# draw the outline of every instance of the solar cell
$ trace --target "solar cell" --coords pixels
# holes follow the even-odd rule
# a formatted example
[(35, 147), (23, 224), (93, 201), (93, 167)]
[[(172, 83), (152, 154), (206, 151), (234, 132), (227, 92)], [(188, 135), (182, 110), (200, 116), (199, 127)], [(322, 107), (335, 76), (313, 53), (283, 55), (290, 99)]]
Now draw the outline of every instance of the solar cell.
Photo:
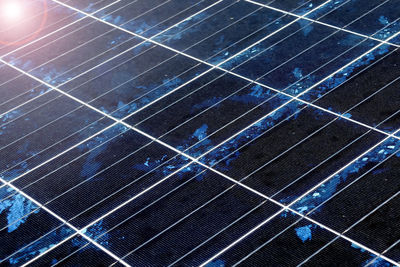
[(202, 0), (198, 1), (158, 0), (22, 0), (11, 4), (3, 0), (8, 11), (0, 20), (0, 242), (0, 264), (6, 266), (80, 265), (169, 266), (397, 266), (400, 259), (400, 236), (397, 229), (399, 191), (398, 166), (400, 151), (398, 84), (399, 80), (400, 11), (397, 0), (373, 1), (351, 0)]

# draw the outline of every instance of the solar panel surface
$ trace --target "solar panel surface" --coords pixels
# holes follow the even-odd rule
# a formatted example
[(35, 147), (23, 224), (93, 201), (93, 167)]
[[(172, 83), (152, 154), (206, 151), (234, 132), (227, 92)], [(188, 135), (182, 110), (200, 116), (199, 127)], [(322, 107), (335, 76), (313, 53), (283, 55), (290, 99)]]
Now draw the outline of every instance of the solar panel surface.
[[(400, 1), (396, 0), (212, 0), (18, 0), (22, 14), (2, 14), (0, 21), (0, 264), (6, 266), (32, 265), (103, 266), (397, 266), (400, 259), (399, 203), (400, 199), (400, 108), (400, 52)], [(3, 0), (0, 9), (4, 11), (10, 2)]]

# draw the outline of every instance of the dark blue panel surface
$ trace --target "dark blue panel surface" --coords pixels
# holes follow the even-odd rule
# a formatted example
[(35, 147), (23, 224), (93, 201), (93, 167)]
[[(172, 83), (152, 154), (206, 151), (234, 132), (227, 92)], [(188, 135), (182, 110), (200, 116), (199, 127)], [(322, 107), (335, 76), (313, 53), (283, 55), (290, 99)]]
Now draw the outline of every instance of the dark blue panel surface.
[(0, 266), (52, 266), (299, 266), (397, 266), (400, 260), (398, 224), (400, 127), (399, 85), (400, 1), (322, 0), (82, 0), (0, 0)]

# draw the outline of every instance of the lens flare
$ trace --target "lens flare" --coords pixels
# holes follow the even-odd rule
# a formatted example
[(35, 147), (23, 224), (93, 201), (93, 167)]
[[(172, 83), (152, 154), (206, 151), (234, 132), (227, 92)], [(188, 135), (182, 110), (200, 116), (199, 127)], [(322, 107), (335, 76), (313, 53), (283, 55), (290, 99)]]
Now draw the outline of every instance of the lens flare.
[(23, 12), (23, 8), (19, 1), (5, 1), (1, 7), (3, 16), (7, 20), (17, 20), (22, 18)]
[[(13, 29), (15, 31), (9, 34), (3, 32), (0, 36), (0, 45), (20, 45), (28, 43), (38, 37), (47, 22), (47, 0), (41, 0), (36, 3), (42, 6), (40, 14), (32, 12), (30, 8), (28, 8), (27, 0), (0, 0), (0, 20), (1, 22), (0, 29), (3, 27)], [(30, 34), (23, 34), (24, 31)], [(21, 35), (17, 35), (21, 32)]]

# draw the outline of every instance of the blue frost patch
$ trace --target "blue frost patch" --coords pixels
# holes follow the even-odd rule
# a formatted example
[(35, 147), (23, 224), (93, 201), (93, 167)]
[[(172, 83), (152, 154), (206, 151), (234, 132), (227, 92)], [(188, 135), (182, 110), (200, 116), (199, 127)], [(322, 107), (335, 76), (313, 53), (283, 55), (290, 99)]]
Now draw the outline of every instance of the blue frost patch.
[(211, 262), (206, 265), (208, 267), (224, 267), (225, 265), (225, 261), (224, 261), (220, 259), (216, 260), (215, 260)]
[[(238, 55), (231, 59), (227, 62), (223, 63), (221, 67), (222, 67), (229, 70), (241, 64), (251, 58), (254, 57), (255, 60), (259, 60), (261, 59), (255, 57), (261, 53), (259, 52), (264, 52), (265, 50), (269, 45), (264, 43), (260, 43), (250, 48)], [(214, 57), (211, 61), (210, 59), (210, 63), (214, 64), (218, 64), (225, 58), (220, 56), (218, 57)], [(264, 58), (261, 60), (267, 61), (264, 63), (267, 63), (271, 60), (268, 58)]]
[[(394, 21), (396, 22), (391, 23), (386, 26), (376, 34), (373, 37), (379, 38), (383, 40), (385, 40), (392, 36), (400, 31), (400, 22), (398, 21)], [(396, 41), (392, 39), (392, 40), (389, 41), (396, 43)], [(394, 38), (395, 39), (399, 37)]]
[[(20, 194), (15, 194), (0, 202), (0, 214), (6, 211), (7, 215), (8, 231), (9, 233), (14, 231), (22, 224), (26, 222), (28, 218), (32, 211), (35, 211), (32, 213), (38, 213), (39, 211), (38, 207), (31, 201), (27, 199)], [(8, 188), (8, 192), (14, 191), (10, 188)]]
[(389, 24), (390, 23), (388, 19), (386, 18), (388, 17), (386, 17), (382, 15), (383, 16), (378, 17), (380, 18), (378, 19), (381, 24), (385, 26)]
[(345, 113), (341, 115), (346, 118), (350, 118), (353, 116), (349, 113)]
[(204, 124), (193, 133), (193, 137), (198, 139), (199, 141), (207, 137), (207, 133), (208, 125)]
[(188, 34), (192, 34), (197, 32), (202, 28), (200, 27), (190, 27), (190, 25), (188, 24), (196, 25), (196, 23), (200, 21), (209, 16), (208, 12), (203, 12), (193, 17), (191, 17), (180, 23), (171, 29), (170, 29), (164, 33), (159, 35), (155, 37), (155, 40), (159, 42), (166, 42), (183, 39), (182, 38), (183, 33)]
[(86, 178), (91, 177), (96, 174), (102, 165), (101, 160), (101, 154), (106, 151), (110, 144), (109, 140), (114, 137), (129, 129), (124, 126), (118, 125), (96, 136), (83, 144), (79, 145), (78, 148), (83, 152), (87, 150), (92, 150), (88, 154), (80, 172), (81, 177)]
[(83, 230), (82, 233), (91, 238), (96, 239), (97, 242), (103, 246), (108, 247), (109, 245), (109, 241), (110, 236), (106, 229), (105, 229), (103, 224), (103, 220), (100, 220), (100, 221), (91, 226), (90, 227)]
[(259, 85), (254, 85), (250, 90), (251, 92), (247, 94), (243, 95), (236, 94), (230, 98), (232, 99), (230, 100), (237, 102), (247, 104), (251, 103), (254, 104), (261, 104), (263, 100), (264, 101), (269, 97), (271, 97), (271, 91)]
[(293, 71), (293, 73), (292, 71), (294, 77), (297, 79), (301, 79), (303, 77), (302, 72), (302, 70), (300, 68), (296, 67)]
[(259, 85), (258, 84), (256, 85), (251, 88), (251, 92), (250, 95), (258, 98), (262, 96), (264, 93), (264, 92), (263, 88)]
[(314, 28), (310, 22), (305, 20), (299, 20), (298, 23), (302, 29), (303, 34), (304, 36), (308, 36)]
[(214, 97), (210, 99), (208, 99), (192, 106), (191, 112), (195, 112), (196, 110), (200, 110), (204, 108), (208, 108), (220, 102), (223, 98), (219, 97)]
[(303, 243), (307, 241), (312, 239), (312, 229), (311, 231), (312, 226), (311, 224), (306, 226), (295, 228), (296, 235), (297, 235), (299, 239), (301, 239)]
[(2, 115), (0, 115), (0, 118), (1, 122), (5, 123), (6, 122), (10, 120), (12, 120), (20, 116), (21, 116), (21, 112), (18, 110), (15, 110), (11, 111)]
[(91, 177), (97, 173), (100, 168), (101, 168), (102, 164), (97, 158), (98, 157), (107, 149), (108, 143), (106, 143), (92, 151), (91, 151), (86, 159), (85, 163), (84, 163), (81, 171), (80, 176), (84, 178), (88, 178)]
[(160, 159), (151, 159), (149, 156), (144, 163), (140, 164), (135, 164), (133, 167), (134, 169), (141, 170), (146, 172), (151, 170), (155, 168), (166, 161), (168, 158), (168, 156), (167, 155), (163, 155)]

